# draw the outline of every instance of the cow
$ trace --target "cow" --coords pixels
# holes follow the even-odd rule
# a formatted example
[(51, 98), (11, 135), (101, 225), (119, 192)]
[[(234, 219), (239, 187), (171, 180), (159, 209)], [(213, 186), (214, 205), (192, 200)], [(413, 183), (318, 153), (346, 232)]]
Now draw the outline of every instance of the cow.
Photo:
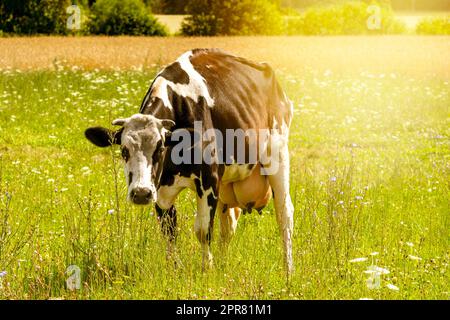
[[(289, 130), (293, 114), (293, 106), (276, 79), (273, 69), (266, 63), (256, 63), (217, 49), (195, 49), (184, 53), (175, 61), (164, 68), (157, 74), (143, 100), (138, 113), (126, 118), (116, 119), (111, 123), (120, 129), (114, 130), (102, 127), (92, 127), (85, 130), (85, 137), (98, 147), (106, 147), (115, 144), (120, 145), (128, 188), (128, 200), (137, 205), (155, 204), (155, 210), (163, 232), (167, 236), (169, 245), (173, 243), (177, 234), (177, 213), (174, 203), (178, 194), (187, 187), (196, 193), (197, 207), (194, 230), (202, 249), (202, 265), (205, 270), (213, 264), (210, 247), (214, 218), (220, 216), (220, 236), (224, 243), (228, 243), (235, 232), (240, 214), (256, 209), (260, 212), (273, 196), (277, 222), (282, 238), (286, 271), (290, 274), (293, 269), (292, 252), (293, 214), (294, 210), (289, 191), (289, 177), (290, 171), (288, 143)], [(233, 145), (235, 153), (248, 152), (251, 142), (246, 135), (243, 144), (245, 150), (241, 150), (234, 144), (236, 136), (226, 135), (230, 130), (243, 131), (256, 130), (258, 137), (260, 131), (267, 130), (266, 143), (258, 144), (256, 161), (250, 162), (247, 155), (238, 162), (236, 154), (224, 155), (220, 146), (211, 153), (216, 161), (194, 160), (177, 163), (172, 156), (180, 141), (180, 136), (175, 140), (176, 133), (183, 129), (195, 140), (199, 127), (202, 132), (212, 132), (210, 142), (222, 135), (225, 145)], [(278, 170), (268, 173), (265, 169), (276, 161)], [(270, 155), (270, 161), (263, 162), (260, 155), (262, 150)], [(206, 143), (200, 139), (200, 147)]]

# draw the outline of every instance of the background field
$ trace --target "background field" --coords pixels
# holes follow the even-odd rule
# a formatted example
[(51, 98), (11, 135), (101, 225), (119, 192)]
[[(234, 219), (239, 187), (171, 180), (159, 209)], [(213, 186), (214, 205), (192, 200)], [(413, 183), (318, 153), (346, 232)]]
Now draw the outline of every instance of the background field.
[[(0, 273), (0, 297), (5, 298), (196, 299), (224, 298), (265, 299), (449, 299), (449, 173), (450, 37), (406, 37), (282, 37), (176, 38), (156, 39), (123, 37), (117, 38), (68, 38), (48, 37), (0, 39)], [(258, 61), (267, 61), (276, 68), (279, 80), (296, 107), (290, 136), (291, 168), (291, 192), (295, 208), (294, 258), (296, 270), (288, 284), (282, 269), (281, 245), (272, 205), (261, 216), (255, 213), (241, 217), (236, 235), (227, 253), (219, 248), (217, 231), (213, 241), (215, 268), (202, 274), (199, 245), (192, 230), (195, 205), (191, 192), (184, 192), (178, 202), (180, 229), (178, 244), (179, 268), (165, 260), (165, 245), (152, 209), (135, 207), (125, 202), (126, 189), (117, 148), (101, 150), (91, 146), (83, 136), (84, 128), (93, 125), (107, 125), (116, 117), (135, 113), (157, 69), (191, 47), (219, 47)], [(66, 287), (66, 268), (75, 264), (81, 269), (82, 285), (81, 290), (69, 291)], [(381, 273), (379, 288), (369, 289), (366, 281), (375, 272)]]

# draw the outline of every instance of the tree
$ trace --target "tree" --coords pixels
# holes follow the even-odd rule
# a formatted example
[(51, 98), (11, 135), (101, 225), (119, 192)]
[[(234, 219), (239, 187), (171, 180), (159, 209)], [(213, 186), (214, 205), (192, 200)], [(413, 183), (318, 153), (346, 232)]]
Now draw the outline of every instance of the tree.
[(66, 24), (67, 17), (66, 8), (72, 4), (72, 0), (2, 0), (0, 3), (0, 30), (6, 33), (29, 34), (43, 33), (46, 34), (63, 34), (67, 33)]
[(215, 35), (263, 35), (278, 34), (282, 32), (283, 22), (282, 18), (277, 6), (273, 1), (265, 0), (191, 0), (187, 6), (187, 10), (191, 15), (182, 22), (182, 33), (186, 35), (206, 35), (210, 36)]
[(94, 34), (119, 35), (140, 35), (163, 36), (167, 34), (165, 28), (152, 16), (148, 7), (140, 0), (97, 0), (91, 9), (92, 13), (89, 30)]

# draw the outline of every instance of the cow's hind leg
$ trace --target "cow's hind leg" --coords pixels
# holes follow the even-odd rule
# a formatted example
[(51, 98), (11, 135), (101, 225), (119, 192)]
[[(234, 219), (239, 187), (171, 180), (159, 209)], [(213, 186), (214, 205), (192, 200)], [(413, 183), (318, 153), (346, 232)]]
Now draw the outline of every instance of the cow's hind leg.
[(283, 242), (284, 258), (287, 274), (291, 274), (293, 270), (292, 251), (293, 218), (294, 209), (289, 192), (289, 172), (290, 168), (289, 163), (289, 154), (287, 144), (281, 146), (278, 161), (279, 166), (275, 173), (269, 176), (269, 182), (273, 191), (276, 216)]
[(226, 248), (230, 241), (236, 230), (238, 220), (240, 215), (241, 209), (236, 207), (237, 208), (229, 208), (221, 204), (220, 204), (216, 211), (219, 216), (220, 214), (220, 233), (221, 241), (222, 245)]

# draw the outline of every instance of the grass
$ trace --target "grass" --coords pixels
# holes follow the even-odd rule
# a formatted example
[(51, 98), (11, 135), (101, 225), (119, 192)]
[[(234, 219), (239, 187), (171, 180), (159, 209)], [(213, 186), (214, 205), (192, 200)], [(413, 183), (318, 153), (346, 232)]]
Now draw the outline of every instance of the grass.
[[(447, 52), (449, 37), (375, 37), (370, 39), (343, 37), (341, 43), (334, 38), (264, 38), (274, 42), (274, 47), (251, 46), (255, 39), (242, 43), (242, 38), (195, 39), (100, 38), (94, 45), (91, 38), (53, 39), (56, 44), (67, 43), (85, 47), (84, 53), (103, 47), (107, 52), (118, 43), (130, 43), (129, 49), (141, 42), (148, 47), (153, 40), (157, 44), (152, 56), (174, 56), (175, 52), (194, 41), (197, 47), (213, 43), (249, 53), (254, 59), (274, 61), (280, 81), (295, 105), (295, 115), (290, 138), (291, 166), (291, 192), (295, 209), (294, 259), (296, 270), (288, 284), (282, 269), (282, 250), (272, 204), (260, 214), (243, 215), (227, 255), (219, 250), (217, 221), (212, 248), (216, 267), (202, 274), (200, 248), (193, 232), (194, 199), (191, 192), (185, 191), (178, 200), (180, 231), (177, 250), (182, 267), (176, 268), (164, 258), (166, 247), (152, 209), (132, 206), (125, 201), (126, 188), (118, 148), (101, 150), (89, 144), (83, 135), (84, 128), (94, 125), (108, 125), (113, 118), (135, 113), (161, 61), (151, 57), (146, 67), (136, 70), (122, 66), (121, 70), (111, 70), (110, 63), (123, 63), (123, 57), (104, 59), (103, 69), (94, 69), (102, 61), (94, 55), (89, 62), (76, 68), (71, 57), (80, 53), (69, 51), (48, 68), (44, 61), (41, 69), (20, 64), (26, 60), (10, 54), (19, 48), (0, 46), (0, 51), (9, 50), (9, 55), (3, 55), (0, 76), (0, 273), (0, 297), (6, 299), (237, 299), (449, 299), (449, 258), (449, 108), (450, 102)], [(81, 290), (70, 291), (66, 288), (67, 268), (71, 265), (80, 266), (82, 282)], [(35, 52), (52, 42), (52, 38), (0, 39), (23, 45), (29, 41), (29, 52)], [(368, 289), (367, 282), (371, 266), (387, 269), (390, 273), (381, 275), (380, 289)], [(270, 55), (282, 50), (275, 46), (282, 41), (302, 49), (297, 59), (291, 54)], [(342, 53), (333, 58), (320, 50), (326, 48), (335, 53), (351, 47), (345, 68)], [(33, 66), (45, 56), (38, 54), (28, 61)], [(375, 46), (369, 55), (367, 41)], [(399, 42), (410, 45), (398, 51)], [(322, 60), (321, 67), (314, 57), (318, 54)], [(177, 50), (157, 46), (163, 43)], [(63, 52), (64, 46), (57, 46), (56, 51)], [(302, 63), (301, 57), (314, 64)], [(141, 62), (131, 57), (129, 63)]]
[(267, 61), (276, 69), (299, 73), (306, 68), (324, 72), (328, 70), (358, 76), (361, 72), (382, 73), (399, 73), (417, 77), (438, 77), (448, 79), (450, 75), (450, 59), (447, 59), (450, 48), (450, 42), (448, 36), (363, 36), (307, 37), (297, 36), (275, 37), (168, 37), (162, 38), (140, 37), (22, 37), (0, 38), (0, 69), (39, 70), (54, 70), (60, 66), (77, 67), (88, 70), (96, 69), (117, 71), (153, 69), (172, 61), (185, 51), (198, 47), (217, 47), (257, 61)]

